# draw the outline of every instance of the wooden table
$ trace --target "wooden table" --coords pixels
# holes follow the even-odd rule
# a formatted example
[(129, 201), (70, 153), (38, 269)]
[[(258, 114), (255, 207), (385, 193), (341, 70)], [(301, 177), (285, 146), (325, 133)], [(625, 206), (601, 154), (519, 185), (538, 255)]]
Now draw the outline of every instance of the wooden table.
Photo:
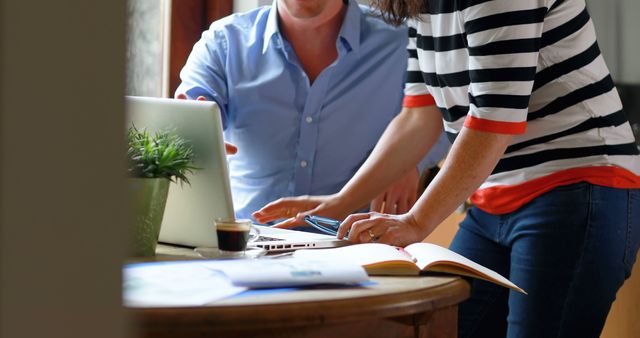
[(244, 296), (238, 296), (216, 302), (209, 306), (185, 308), (144, 308), (128, 309), (140, 337), (346, 337), (457, 337), (457, 304), (469, 296), (469, 285), (459, 277), (385, 277), (372, 277), (372, 285), (357, 287), (327, 287), (281, 292), (255, 293)]

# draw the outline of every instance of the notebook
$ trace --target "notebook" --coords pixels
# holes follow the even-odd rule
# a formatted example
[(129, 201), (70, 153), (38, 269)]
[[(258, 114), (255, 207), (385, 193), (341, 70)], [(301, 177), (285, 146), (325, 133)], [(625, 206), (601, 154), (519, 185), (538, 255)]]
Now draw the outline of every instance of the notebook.
[[(171, 183), (160, 234), (159, 242), (194, 247), (217, 247), (217, 240), (213, 221), (218, 218), (230, 218), (234, 216), (232, 198), (223, 135), (221, 115), (217, 104), (213, 102), (125, 96), (127, 126), (134, 125), (139, 129), (145, 129), (150, 132), (168, 128), (177, 133), (191, 144), (196, 155), (195, 166), (201, 168), (189, 177), (191, 185)], [(301, 248), (326, 248), (346, 245), (346, 241), (339, 240), (333, 236), (260, 226), (260, 238), (248, 244), (250, 246), (263, 248), (269, 251), (289, 251)]]

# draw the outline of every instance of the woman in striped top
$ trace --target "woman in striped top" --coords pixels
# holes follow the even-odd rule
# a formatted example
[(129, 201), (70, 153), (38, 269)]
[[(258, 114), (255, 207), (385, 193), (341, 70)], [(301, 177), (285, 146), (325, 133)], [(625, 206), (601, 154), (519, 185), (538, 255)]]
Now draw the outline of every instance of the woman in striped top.
[(504, 275), (529, 293), (524, 296), (482, 281), (472, 281), (472, 297), (460, 306), (460, 337), (598, 337), (616, 292), (630, 273), (640, 242), (640, 155), (615, 88), (598, 47), (593, 26), (583, 0), (377, 0), (377, 4), (386, 20), (398, 24), (408, 18), (410, 40), (408, 50), (409, 64), (403, 112), (389, 126), (374, 151), (356, 175), (337, 195), (281, 200), (265, 207), (258, 213), (276, 219), (286, 210), (310, 210), (284, 222), (284, 227), (299, 223), (304, 215), (311, 213), (339, 218), (360, 207), (418, 162), (431, 146), (442, 128), (455, 143), (442, 169), (411, 211), (400, 216), (372, 213), (351, 215), (341, 224), (340, 237), (350, 230), (349, 241), (360, 242), (375, 240), (400, 246), (420, 241), (470, 195), (474, 206), (470, 209), (450, 248)]

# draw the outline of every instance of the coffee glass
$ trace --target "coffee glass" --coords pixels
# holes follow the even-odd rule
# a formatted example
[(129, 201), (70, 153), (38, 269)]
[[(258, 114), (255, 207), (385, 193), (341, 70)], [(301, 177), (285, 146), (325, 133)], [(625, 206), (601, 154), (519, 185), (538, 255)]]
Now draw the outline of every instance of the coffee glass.
[(215, 222), (216, 231), (218, 242), (218, 249), (222, 255), (244, 254), (247, 247), (247, 243), (257, 239), (259, 235), (259, 230), (252, 224), (251, 220), (245, 219), (216, 219)]

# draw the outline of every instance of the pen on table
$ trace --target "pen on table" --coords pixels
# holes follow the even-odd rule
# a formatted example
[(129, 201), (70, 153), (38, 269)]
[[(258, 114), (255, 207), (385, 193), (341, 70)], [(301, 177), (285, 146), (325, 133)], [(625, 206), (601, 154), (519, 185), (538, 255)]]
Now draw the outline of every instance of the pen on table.
[(412, 262), (416, 263), (417, 261), (417, 259), (403, 248), (401, 247), (396, 247), (396, 249), (410, 258)]

